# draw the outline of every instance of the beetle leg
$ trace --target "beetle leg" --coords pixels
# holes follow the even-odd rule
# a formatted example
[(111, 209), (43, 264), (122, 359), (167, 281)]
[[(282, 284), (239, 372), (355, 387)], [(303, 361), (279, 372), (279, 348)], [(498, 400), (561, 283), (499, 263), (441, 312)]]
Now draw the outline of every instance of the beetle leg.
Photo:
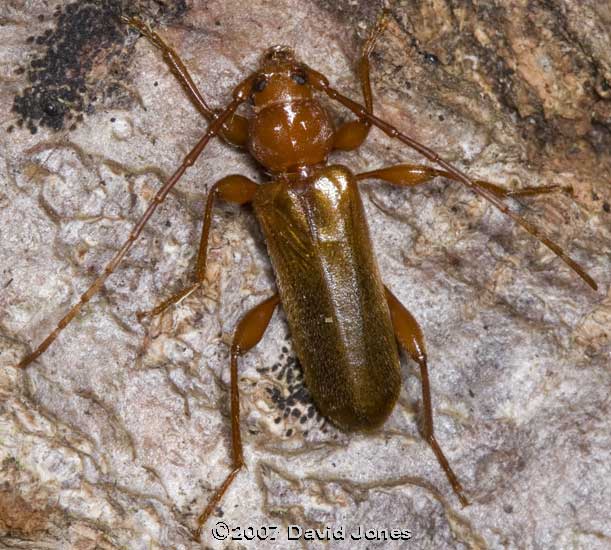
[[(358, 64), (358, 73), (361, 84), (364, 102), (369, 112), (373, 112), (373, 102), (370, 78), (370, 56), (376, 41), (388, 23), (387, 12), (382, 12), (364, 44)], [(343, 150), (347, 151), (356, 149), (361, 146), (367, 137), (371, 128), (371, 121), (362, 119), (345, 122), (339, 127), (335, 134), (333, 148), (339, 150)]]
[(309, 82), (314, 88), (323, 92), (332, 99), (337, 101), (362, 119), (369, 121), (392, 139), (396, 139), (407, 145), (438, 166), (454, 176), (455, 180), (463, 184), (485, 199), (510, 218), (552, 251), (586, 283), (594, 290), (598, 289), (597, 283), (578, 263), (566, 254), (562, 248), (550, 239), (534, 225), (519, 215), (512, 211), (504, 201), (488, 189), (480, 185), (464, 173), (439, 156), (435, 151), (400, 131), (391, 124), (374, 115), (365, 107), (345, 96), (330, 86), (327, 78), (321, 73), (308, 68), (306, 72)]
[(216, 198), (242, 205), (251, 201), (256, 191), (257, 183), (241, 175), (231, 175), (223, 178), (213, 185), (207, 197), (204, 215), (203, 225), (195, 271), (195, 282), (162, 302), (150, 311), (141, 311), (136, 314), (139, 320), (146, 316), (153, 316), (161, 314), (169, 307), (179, 302), (191, 294), (201, 286), (205, 280), (208, 240), (212, 217), (212, 210)]
[(210, 124), (207, 131), (193, 148), (184, 158), (181, 164), (171, 177), (157, 192), (144, 213), (132, 229), (128, 237), (119, 250), (106, 266), (103, 271), (80, 297), (78, 301), (59, 322), (56, 327), (33, 352), (20, 361), (15, 367), (20, 368), (25, 368), (48, 348), (61, 332), (100, 289), (106, 280), (114, 271), (131, 247), (142, 231), (147, 222), (155, 211), (189, 167), (192, 166), (212, 138), (218, 134), (223, 124), (244, 100), (245, 96), (244, 90), (251, 85), (248, 79), (238, 85), (234, 91), (234, 98), (223, 111), (221, 115)]
[(213, 495), (205, 509), (198, 518), (194, 538), (199, 542), (203, 526), (244, 464), (243, 453), (240, 430), (239, 394), (238, 383), (238, 358), (254, 347), (262, 338), (275, 309), (280, 302), (278, 294), (274, 295), (252, 309), (241, 319), (235, 332), (231, 349), (231, 378), (230, 382), (231, 396), (231, 417), (232, 451), (233, 462), (232, 469), (223, 482)]
[[(175, 50), (171, 47), (154, 31), (150, 27), (138, 18), (121, 16), (122, 21), (135, 29), (162, 52), (163, 59), (190, 99), (199, 111), (210, 121), (216, 118), (219, 113), (211, 108), (209, 106), (198, 89), (182, 60)], [(240, 147), (245, 146), (248, 136), (248, 120), (240, 115), (234, 114), (224, 125), (221, 134), (227, 142)]]
[(436, 439), (434, 433), (430, 386), (428, 374), (426, 350), (422, 331), (417, 322), (411, 314), (399, 301), (386, 286), (385, 288), (386, 297), (390, 311), (392, 323), (396, 337), (400, 344), (407, 352), (413, 360), (417, 362), (420, 368), (423, 399), (423, 412), (422, 435), (432, 449), (438, 461), (445, 473), (455, 493), (463, 506), (470, 505), (464, 494), (462, 486), (449, 464)]
[[(395, 185), (404, 186), (413, 186), (425, 183), (438, 176), (458, 181), (455, 175), (447, 171), (437, 169), (424, 165), (401, 164), (365, 172), (355, 176), (357, 180), (369, 179), (371, 178), (380, 179)], [(501, 198), (510, 197), (532, 196), (560, 191), (573, 192), (570, 187), (562, 187), (558, 185), (553, 185), (534, 187), (527, 187), (513, 191), (505, 189), (498, 185), (482, 180), (474, 180), (475, 183)]]

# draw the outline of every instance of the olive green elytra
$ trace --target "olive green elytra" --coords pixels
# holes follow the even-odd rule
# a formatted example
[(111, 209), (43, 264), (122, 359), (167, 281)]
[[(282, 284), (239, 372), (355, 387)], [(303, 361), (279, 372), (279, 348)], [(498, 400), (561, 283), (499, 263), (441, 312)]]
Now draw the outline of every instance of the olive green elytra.
[(329, 166), (312, 175), (310, 179), (263, 184), (258, 189), (252, 204), (263, 231), (274, 270), (282, 305), (286, 313), (297, 354), (304, 368), (305, 383), (320, 411), (335, 424), (344, 430), (359, 430), (375, 428), (385, 421), (392, 410), (399, 394), (401, 382), (398, 352), (384, 289), (375, 260), (356, 180), (347, 168), (340, 166)]

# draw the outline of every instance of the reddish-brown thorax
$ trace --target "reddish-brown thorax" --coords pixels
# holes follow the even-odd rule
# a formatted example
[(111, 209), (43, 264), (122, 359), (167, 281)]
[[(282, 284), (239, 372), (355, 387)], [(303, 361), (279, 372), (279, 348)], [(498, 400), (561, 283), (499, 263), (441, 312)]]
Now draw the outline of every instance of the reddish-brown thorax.
[(333, 125), (326, 111), (312, 95), (312, 90), (308, 82), (306, 67), (297, 61), (290, 49), (276, 46), (264, 54), (260, 69), (253, 82), (251, 97), (254, 113), (249, 122), (249, 133), (248, 146), (251, 153), (263, 166), (273, 173), (297, 172), (306, 167), (325, 162), (333, 147), (334, 133)]

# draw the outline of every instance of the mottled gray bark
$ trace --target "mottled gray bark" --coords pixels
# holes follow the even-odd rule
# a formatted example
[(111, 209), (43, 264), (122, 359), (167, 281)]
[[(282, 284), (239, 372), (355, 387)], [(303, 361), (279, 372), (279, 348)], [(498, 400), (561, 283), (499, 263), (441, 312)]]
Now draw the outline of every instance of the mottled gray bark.
[[(594, 293), (543, 246), (463, 186), (441, 179), (415, 189), (395, 189), (375, 181), (362, 186), (379, 264), (386, 283), (420, 321), (427, 339), (437, 436), (473, 502), (462, 510), (433, 455), (418, 433), (419, 387), (416, 365), (404, 359), (405, 394), (384, 428), (369, 435), (344, 435), (309, 412), (283, 314), (276, 314), (263, 342), (241, 362), (242, 432), (248, 469), (240, 474), (204, 533), (208, 548), (324, 548), (323, 541), (286, 541), (286, 526), (410, 529), (412, 542), (338, 541), (332, 548), (525, 548), (602, 549), (611, 546), (611, 483), (609, 419), (611, 300), (609, 292), (611, 248), (611, 10), (597, 1), (388, 2), (392, 20), (374, 52), (375, 113), (436, 150), (470, 175), (515, 187), (555, 183), (574, 191), (521, 200), (520, 212), (563, 246), (600, 284)], [(24, 372), (10, 367), (42, 340), (118, 248), (152, 196), (207, 127), (150, 44), (106, 23), (119, 2), (79, 2), (79, 10), (95, 4), (96, 13), (66, 12), (67, 3), (14, 0), (0, 6), (0, 102), (3, 114), (0, 174), (0, 548), (57, 549), (196, 549), (188, 531), (231, 465), (228, 406), (228, 343), (239, 317), (274, 290), (273, 275), (251, 210), (223, 204), (216, 210), (209, 252), (208, 286), (153, 322), (138, 323), (134, 312), (151, 307), (189, 281), (199, 238), (203, 200), (213, 181), (235, 172), (260, 180), (264, 175), (246, 155), (216, 140), (173, 191), (105, 288), (37, 362)], [(359, 46), (381, 6), (378, 2), (277, 1), (230, 2), (193, 0), (161, 11), (155, 2), (132, 3), (181, 54), (211, 105), (222, 106), (237, 81), (255, 68), (263, 48), (286, 43), (351, 97), (360, 97), (354, 69)], [(422, 162), (415, 153), (374, 131), (359, 152), (333, 156), (358, 172), (398, 162)], [(214, 541), (209, 531), (220, 519), (233, 527), (279, 525), (277, 541)], [(338, 119), (348, 113), (332, 106)]]

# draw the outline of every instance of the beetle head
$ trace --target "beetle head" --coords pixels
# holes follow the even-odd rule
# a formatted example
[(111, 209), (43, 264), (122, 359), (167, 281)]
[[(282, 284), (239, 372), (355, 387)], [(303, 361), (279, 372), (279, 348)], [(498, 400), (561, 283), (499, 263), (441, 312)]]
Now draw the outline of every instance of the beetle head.
[(256, 112), (273, 104), (310, 99), (312, 95), (311, 89), (307, 81), (306, 67), (297, 60), (292, 49), (286, 46), (274, 46), (266, 51), (261, 58), (260, 66), (253, 81), (250, 97), (250, 101)]
[(249, 121), (249, 150), (258, 161), (272, 172), (289, 172), (299, 170), (304, 167), (324, 162), (332, 148), (334, 131), (332, 123), (324, 109), (313, 96), (312, 89), (308, 81), (308, 67), (297, 60), (292, 50), (285, 46), (276, 46), (267, 50), (262, 57), (260, 65), (252, 80), (250, 99), (255, 115)]

